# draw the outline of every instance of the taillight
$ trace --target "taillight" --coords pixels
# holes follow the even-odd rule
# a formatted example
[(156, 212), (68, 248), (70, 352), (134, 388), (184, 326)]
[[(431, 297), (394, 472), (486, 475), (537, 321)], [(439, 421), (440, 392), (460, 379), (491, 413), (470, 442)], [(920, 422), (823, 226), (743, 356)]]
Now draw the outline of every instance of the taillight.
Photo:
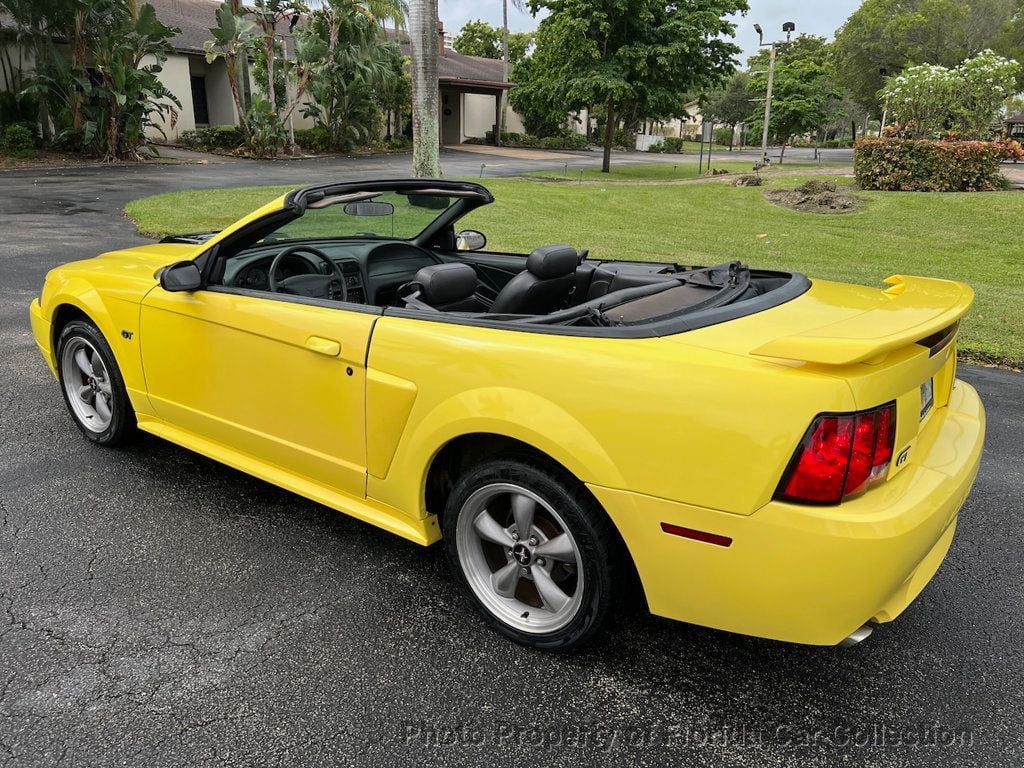
[(848, 414), (822, 414), (813, 421), (791, 461), (775, 494), (775, 499), (808, 504), (838, 504), (843, 500), (862, 493), (885, 478), (892, 456), (895, 431), (895, 402), (872, 410)]

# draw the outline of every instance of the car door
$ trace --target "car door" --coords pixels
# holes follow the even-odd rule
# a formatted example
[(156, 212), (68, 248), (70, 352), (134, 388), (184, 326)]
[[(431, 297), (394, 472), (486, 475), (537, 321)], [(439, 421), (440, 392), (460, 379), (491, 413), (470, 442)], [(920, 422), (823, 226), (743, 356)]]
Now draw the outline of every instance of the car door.
[(321, 485), (360, 498), (365, 496), (365, 364), (371, 331), (380, 309), (214, 286), (191, 292), (169, 292), (158, 286), (146, 296), (141, 310), (140, 335), (145, 378), (152, 406), (159, 417), (174, 426)]

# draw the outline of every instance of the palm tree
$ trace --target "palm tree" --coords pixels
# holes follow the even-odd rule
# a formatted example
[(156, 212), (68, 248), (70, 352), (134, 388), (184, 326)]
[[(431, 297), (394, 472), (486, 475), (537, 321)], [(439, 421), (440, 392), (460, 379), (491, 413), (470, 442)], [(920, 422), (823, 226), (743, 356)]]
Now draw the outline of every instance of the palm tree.
[(409, 23), (413, 96), (412, 103), (413, 133), (413, 175), (417, 177), (440, 177), (439, 141), (438, 80), (438, 0), (409, 0)]

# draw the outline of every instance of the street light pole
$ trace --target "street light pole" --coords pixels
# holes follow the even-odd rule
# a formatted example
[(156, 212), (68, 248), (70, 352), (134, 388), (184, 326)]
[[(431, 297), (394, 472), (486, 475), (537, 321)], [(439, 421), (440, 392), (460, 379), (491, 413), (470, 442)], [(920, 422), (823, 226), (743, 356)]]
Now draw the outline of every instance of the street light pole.
[(762, 140), (762, 161), (765, 165), (769, 165), (768, 150), (768, 142), (773, 90), (774, 71), (775, 67), (777, 51), (773, 43), (770, 49), (770, 55), (764, 120)]
[[(773, 42), (768, 44), (763, 43), (763, 30), (760, 24), (755, 23), (754, 27), (759, 36), (759, 47), (770, 47), (768, 78), (765, 105), (764, 124), (762, 138), (762, 165), (767, 166), (770, 162), (768, 156), (768, 142), (773, 91), (774, 73), (776, 63), (778, 43)], [(786, 35), (786, 43), (790, 41), (792, 33), (797, 29), (793, 22), (787, 22), (783, 24), (782, 30)]]

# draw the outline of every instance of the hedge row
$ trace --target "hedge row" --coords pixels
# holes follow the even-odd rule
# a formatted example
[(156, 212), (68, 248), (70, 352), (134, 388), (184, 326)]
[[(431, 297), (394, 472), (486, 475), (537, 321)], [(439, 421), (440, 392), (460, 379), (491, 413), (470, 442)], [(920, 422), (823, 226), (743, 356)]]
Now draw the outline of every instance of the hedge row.
[[(559, 149), (569, 149), (578, 150), (587, 148), (587, 138), (580, 134), (567, 130), (555, 135), (543, 137), (537, 137), (530, 134), (522, 134), (511, 132), (502, 132), (502, 145), (507, 147), (524, 148)], [(465, 144), (493, 144), (493, 131), (487, 131), (486, 137), (466, 137)]]
[(177, 142), (186, 147), (202, 151), (208, 151), (212, 149), (236, 149), (242, 147), (245, 143), (244, 135), (239, 127), (232, 125), (216, 125), (183, 132)]
[(864, 190), (961, 192), (986, 191), (1003, 188), (1005, 181), (998, 170), (1002, 151), (994, 142), (914, 140), (868, 138), (860, 140), (855, 144), (855, 173), (859, 186)]

